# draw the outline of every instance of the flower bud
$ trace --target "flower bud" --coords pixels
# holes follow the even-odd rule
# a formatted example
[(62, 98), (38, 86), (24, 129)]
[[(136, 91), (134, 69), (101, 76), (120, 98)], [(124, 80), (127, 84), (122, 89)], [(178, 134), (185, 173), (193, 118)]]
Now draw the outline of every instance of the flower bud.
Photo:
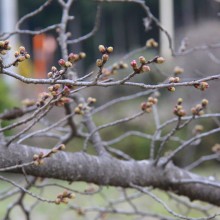
[(68, 57), (68, 61), (70, 61), (72, 63), (78, 60), (79, 59), (79, 55), (78, 54), (70, 53)]
[(161, 64), (165, 62), (165, 59), (162, 57), (157, 57), (155, 61), (156, 63)]
[(55, 204), (59, 205), (61, 201), (58, 197), (55, 201)]
[(61, 59), (58, 61), (58, 64), (63, 67), (65, 66), (65, 60)]
[(25, 60), (25, 57), (23, 56), (21, 56), (16, 59), (18, 60), (16, 61), (21, 62)]
[(208, 100), (207, 99), (203, 99), (201, 103), (203, 107), (206, 107), (208, 104)]
[(133, 62), (132, 60), (130, 64), (132, 68), (133, 66), (133, 69), (137, 68), (137, 64), (136, 60), (133, 60)]
[(60, 150), (64, 150), (65, 148), (65, 146), (66, 145), (62, 144), (59, 146)]
[(197, 133), (199, 133), (203, 131), (204, 129), (205, 128), (201, 125), (197, 125), (194, 127), (194, 131)]
[(69, 196), (70, 199), (73, 199), (77, 196), (73, 193), (71, 193)]
[(65, 63), (65, 67), (70, 68), (68, 67), (72, 67), (72, 63), (70, 61), (66, 61)]
[(113, 46), (112, 48), (111, 46), (107, 48), (107, 52), (110, 53), (114, 52), (113, 51)]
[(180, 80), (180, 78), (178, 77), (174, 77), (174, 83), (178, 83)]
[(204, 91), (205, 90), (209, 87), (208, 83), (206, 82), (201, 82), (200, 85), (200, 90)]
[(99, 45), (98, 48), (101, 53), (105, 53), (106, 51), (106, 49), (104, 45)]
[(109, 55), (107, 54), (103, 54), (102, 58), (103, 62), (104, 62), (108, 61), (109, 57)]
[(181, 105), (183, 101), (183, 99), (182, 98), (178, 98), (177, 102), (179, 106), (180, 105)]
[(20, 46), (19, 49), (20, 54), (24, 54), (26, 49), (25, 48), (24, 46)]
[(103, 61), (101, 59), (97, 59), (96, 64), (97, 67), (102, 67), (103, 65)]
[(17, 50), (14, 54), (14, 55), (16, 59), (19, 55), (19, 52)]
[(55, 91), (59, 89), (61, 87), (60, 84), (56, 84), (53, 86), (53, 90), (55, 90)]
[(179, 74), (183, 73), (184, 71), (184, 69), (178, 66), (177, 65), (174, 69), (174, 74), (178, 75)]
[(80, 51), (79, 56), (80, 59), (84, 59), (86, 57), (86, 53), (82, 52), (81, 53)]
[(5, 41), (0, 41), (0, 47), (3, 47), (5, 43), (3, 42)]
[(158, 47), (158, 43), (152, 38), (148, 40), (147, 39), (146, 46), (147, 47)]
[(25, 54), (25, 58), (28, 59), (30, 59), (30, 54), (26, 53), (28, 54)]
[(89, 97), (87, 101), (89, 104), (92, 104), (96, 102), (96, 99), (91, 97)]
[(139, 59), (139, 61), (141, 64), (145, 64), (146, 62), (146, 58), (145, 60), (144, 56), (140, 56)]
[(147, 107), (147, 103), (146, 102), (142, 102), (141, 105), (141, 110), (144, 111), (145, 111)]
[(51, 69), (52, 72), (56, 72), (57, 70), (58, 69), (54, 66), (52, 66)]
[(168, 87), (168, 91), (173, 92), (175, 92), (175, 87)]
[(51, 78), (53, 75), (53, 73), (52, 72), (48, 72), (47, 76), (49, 77), (47, 78)]
[(141, 67), (141, 71), (144, 72), (149, 72), (151, 70), (149, 66), (148, 65), (144, 65)]
[(169, 79), (169, 83), (174, 83), (175, 79), (175, 77), (169, 77), (168, 81)]

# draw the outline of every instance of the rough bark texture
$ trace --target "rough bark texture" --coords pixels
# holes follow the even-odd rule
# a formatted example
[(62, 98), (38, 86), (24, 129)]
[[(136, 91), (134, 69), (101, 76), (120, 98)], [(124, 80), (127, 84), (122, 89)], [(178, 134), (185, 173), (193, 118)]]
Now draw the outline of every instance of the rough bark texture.
[[(27, 174), (35, 176), (59, 179), (70, 181), (82, 181), (95, 183), (99, 185), (109, 185), (114, 186), (129, 187), (131, 183), (140, 186), (151, 186), (159, 188), (163, 190), (171, 191), (177, 194), (186, 196), (191, 200), (201, 200), (215, 205), (220, 206), (220, 188), (206, 184), (196, 183), (179, 184), (178, 182), (185, 180), (202, 181), (208, 181), (208, 179), (194, 174), (177, 167), (171, 163), (164, 168), (161, 166), (154, 166), (153, 162), (148, 160), (136, 161), (124, 161), (109, 157), (103, 157), (92, 156), (85, 153), (77, 153), (59, 152), (50, 158), (45, 159), (44, 165), (38, 166), (33, 166), (33, 165), (25, 167), (25, 170)], [(47, 150), (21, 145), (12, 145), (8, 148), (0, 145), (0, 167), (2, 168), (32, 161), (33, 155), (42, 152), (48, 152)], [(19, 169), (10, 172), (23, 172)]]

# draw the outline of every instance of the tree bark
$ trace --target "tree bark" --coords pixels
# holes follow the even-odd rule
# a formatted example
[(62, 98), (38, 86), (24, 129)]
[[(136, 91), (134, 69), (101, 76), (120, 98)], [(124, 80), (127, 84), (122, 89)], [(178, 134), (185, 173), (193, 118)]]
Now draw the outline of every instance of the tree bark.
[[(199, 200), (207, 202), (220, 207), (220, 190), (219, 183), (214, 181), (210, 182), (208, 178), (199, 176), (178, 167), (170, 163), (165, 167), (159, 165), (155, 166), (153, 162), (149, 160), (135, 161), (125, 161), (107, 156), (97, 157), (81, 152), (74, 153), (66, 152), (59, 152), (44, 160), (44, 164), (39, 166), (31, 165), (24, 168), (26, 173), (33, 176), (58, 179), (70, 181), (82, 181), (94, 183), (100, 185), (105, 185), (125, 187), (130, 187), (131, 184), (141, 186), (150, 186), (164, 190), (173, 192), (177, 194), (186, 196), (191, 200)], [(42, 152), (47, 154), (48, 150), (23, 145), (13, 144), (9, 147), (7, 147), (0, 145), (0, 168), (8, 167), (33, 161), (33, 155)], [(179, 183), (186, 180), (189, 181), (198, 181), (201, 183)], [(10, 172), (22, 173), (22, 169), (17, 169), (15, 170), (11, 170)], [(212, 185), (206, 183), (213, 183), (217, 186)]]

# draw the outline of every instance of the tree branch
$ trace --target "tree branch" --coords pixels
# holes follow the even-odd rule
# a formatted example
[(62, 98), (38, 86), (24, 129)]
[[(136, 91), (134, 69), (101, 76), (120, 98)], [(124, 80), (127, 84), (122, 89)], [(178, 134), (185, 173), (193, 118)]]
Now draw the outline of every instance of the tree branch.
[[(30, 175), (42, 177), (52, 178), (70, 181), (82, 181), (95, 183), (99, 185), (107, 185), (125, 187), (129, 187), (133, 184), (139, 186), (152, 186), (160, 189), (174, 192), (175, 194), (187, 196), (191, 200), (201, 200), (215, 205), (220, 206), (220, 187), (218, 187), (219, 183), (211, 181), (208, 178), (197, 175), (177, 167), (170, 162), (164, 169), (160, 162), (158, 166), (154, 166), (153, 161), (146, 160), (138, 161), (124, 161), (109, 157), (98, 157), (89, 155), (85, 153), (76, 153), (60, 152), (50, 158), (45, 159), (44, 165), (40, 166), (25, 166), (25, 172)], [(24, 163), (25, 164), (33, 160), (33, 155), (41, 152), (48, 153), (48, 150), (16, 144), (12, 144), (8, 149), (0, 144), (0, 167), (2, 168)], [(17, 169), (9, 172), (23, 173), (21, 169)], [(190, 179), (194, 182), (189, 183)], [(185, 185), (184, 180), (187, 180)]]

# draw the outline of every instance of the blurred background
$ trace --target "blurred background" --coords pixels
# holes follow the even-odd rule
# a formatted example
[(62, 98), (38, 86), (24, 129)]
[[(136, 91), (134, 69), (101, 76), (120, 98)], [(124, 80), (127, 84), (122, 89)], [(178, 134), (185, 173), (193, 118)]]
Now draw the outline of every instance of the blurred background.
[[(220, 52), (219, 47), (211, 47), (207, 50), (199, 50), (183, 56), (172, 57), (169, 50), (168, 41), (154, 23), (149, 24), (144, 11), (137, 3), (103, 3), (99, 29), (94, 36), (77, 44), (69, 44), (69, 51), (76, 53), (82, 51), (87, 54), (86, 59), (79, 62), (74, 70), (80, 77), (96, 69), (95, 60), (101, 56), (98, 50), (98, 45), (114, 46), (114, 52), (111, 56), (108, 65), (112, 65), (134, 49), (144, 48), (123, 61), (129, 65), (130, 61), (144, 55), (148, 60), (157, 55), (162, 55), (167, 61), (162, 65), (151, 65), (151, 73), (140, 75), (133, 80), (150, 84), (158, 84), (173, 75), (176, 65), (185, 70), (181, 76), (186, 81), (200, 78), (219, 73), (220, 59)], [(220, 30), (219, 26), (220, 12), (220, 4), (218, 0), (145, 0), (153, 14), (169, 32), (173, 40), (173, 46), (177, 52), (185, 38), (187, 45), (186, 49), (220, 43)], [(23, 63), (13, 70), (26, 77), (45, 78), (53, 65), (58, 67), (57, 60), (62, 58), (57, 41), (57, 31), (51, 31), (44, 34), (34, 36), (28, 35), (16, 35), (11, 38), (13, 48), (11, 54), (4, 57), (6, 63), (12, 59), (14, 51), (21, 45), (25, 46), (27, 51), (31, 54), (31, 59)], [(209, 99), (210, 105), (206, 112), (219, 112), (219, 98), (220, 88), (217, 82), (212, 81), (207, 91), (203, 92), (194, 88), (177, 87), (175, 93), (171, 93), (164, 88), (156, 92), (159, 100), (158, 107), (155, 111), (159, 113), (160, 124), (174, 117), (172, 112), (178, 98), (182, 97), (184, 101), (183, 105), (189, 116), (191, 107), (199, 103), (204, 98)], [(24, 84), (6, 76), (0, 76), (0, 114), (9, 108), (22, 107), (21, 101), (26, 98), (36, 100), (39, 92), (47, 91), (46, 86), (39, 87)], [(33, 1), (27, 0), (0, 0), (0, 33), (14, 31), (16, 23), (21, 17), (34, 10), (44, 3), (44, 0)], [(74, 20), (69, 23), (70, 39), (75, 39), (90, 32), (93, 28), (97, 9), (97, 2), (90, 0), (75, 0), (70, 12), (74, 15)], [(135, 114), (140, 110), (140, 103), (147, 100), (147, 95), (136, 99), (116, 104), (94, 115), (95, 123), (99, 125)], [(130, 130), (134, 130), (149, 134), (154, 134), (156, 125), (152, 114), (135, 119), (131, 122), (115, 127), (106, 129), (101, 132), (104, 141), (110, 140)], [(39, 14), (25, 21), (22, 25), (21, 29), (39, 30), (48, 26), (59, 23), (61, 19), (61, 9), (58, 2), (54, 1), (48, 7)], [(95, 108), (111, 100), (143, 91), (139, 88), (116, 87), (112, 88), (91, 88), (82, 92), (86, 97), (91, 96), (98, 98)], [(211, 149), (213, 145), (219, 142), (219, 134), (207, 138), (200, 143), (185, 150), (175, 161), (179, 165), (186, 165), (203, 155), (212, 154)], [(115, 147), (122, 150), (136, 159), (146, 159), (149, 154), (149, 147), (150, 141), (139, 137), (131, 136), (118, 143)], [(194, 135), (194, 127), (198, 124), (202, 125), (205, 132), (220, 125), (218, 118), (207, 120), (194, 121), (184, 129), (177, 133), (181, 139), (186, 140)], [(60, 206), (56, 209), (41, 205), (36, 208), (33, 215), (37, 219), (49, 219), (45, 213), (49, 212), (53, 219), (59, 219), (60, 213), (64, 211), (63, 219), (68, 219), (73, 216), (71, 211), (66, 212), (66, 208)], [(29, 142), (24, 143), (38, 146), (53, 147), (53, 140), (34, 138)], [(100, 195), (92, 199), (79, 197), (76, 201), (81, 205), (97, 202), (103, 205), (103, 199)], [(75, 147), (69, 149), (76, 151), (82, 149), (83, 141), (77, 138), (68, 145)], [(146, 40), (153, 38), (160, 44), (158, 48), (145, 48)], [(62, 116), (63, 110), (55, 109), (49, 116), (50, 123), (57, 119), (57, 115)], [(214, 167), (218, 162), (216, 161), (201, 171), (208, 175), (210, 170), (218, 172)], [(128, 67), (113, 78), (121, 78), (131, 73), (132, 69)], [(166, 147), (166, 151), (172, 150), (177, 146), (177, 142), (170, 142)], [(5, 210), (11, 200), (7, 200), (0, 209), (0, 216)], [(58, 189), (47, 190), (52, 199)], [(174, 125), (163, 130), (163, 136), (170, 131)], [(76, 188), (82, 189), (88, 186), (80, 183)], [(39, 129), (46, 125), (42, 124), (32, 129)], [(140, 202), (140, 207), (144, 204), (152, 205), (150, 201), (146, 203)], [(119, 192), (109, 193), (113, 198)], [(10, 122), (3, 121), (2, 126)], [(12, 177), (19, 180), (19, 176)], [(15, 214), (17, 220), (20, 216)], [(33, 201), (29, 197), (28, 202)], [(107, 192), (113, 190), (108, 188)]]

